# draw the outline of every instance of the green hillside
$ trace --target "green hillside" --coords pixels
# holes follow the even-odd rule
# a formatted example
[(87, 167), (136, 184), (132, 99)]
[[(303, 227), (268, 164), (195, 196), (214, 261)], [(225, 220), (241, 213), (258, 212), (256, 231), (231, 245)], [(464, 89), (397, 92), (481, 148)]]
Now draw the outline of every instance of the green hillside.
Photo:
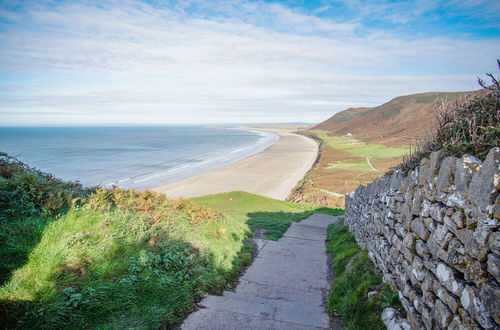
[(318, 209), (310, 205), (285, 202), (243, 192), (235, 192), (199, 197), (192, 200), (169, 200), (162, 194), (149, 191), (140, 192), (116, 188), (109, 190), (83, 187), (78, 184), (65, 182), (29, 167), (4, 154), (0, 155), (0, 319), (9, 328), (43, 329), (48, 328), (107, 328), (111, 329), (168, 327), (180, 321), (195, 308), (195, 302), (209, 293), (219, 293), (231, 286), (242, 267), (251, 261), (252, 247), (248, 239), (254, 230), (271, 239), (278, 239), (292, 222), (300, 220), (315, 212), (340, 214), (340, 210)]

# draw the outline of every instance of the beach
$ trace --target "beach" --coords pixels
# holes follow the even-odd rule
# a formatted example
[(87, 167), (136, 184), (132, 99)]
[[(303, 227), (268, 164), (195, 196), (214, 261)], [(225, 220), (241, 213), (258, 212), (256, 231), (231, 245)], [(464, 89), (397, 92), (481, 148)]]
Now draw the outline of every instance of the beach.
[(312, 139), (280, 129), (251, 129), (279, 134), (279, 140), (266, 149), (230, 165), (177, 181), (152, 188), (152, 190), (166, 193), (169, 198), (187, 198), (240, 190), (281, 200), (285, 200), (295, 185), (313, 165), (316, 159), (318, 151), (318, 144)]

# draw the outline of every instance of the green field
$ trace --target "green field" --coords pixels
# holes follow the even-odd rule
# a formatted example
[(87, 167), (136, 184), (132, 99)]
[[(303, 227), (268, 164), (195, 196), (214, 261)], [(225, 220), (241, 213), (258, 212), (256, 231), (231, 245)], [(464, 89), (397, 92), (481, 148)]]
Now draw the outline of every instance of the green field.
[(323, 140), (326, 145), (333, 149), (345, 151), (355, 156), (366, 157), (376, 160), (380, 160), (402, 156), (408, 152), (408, 146), (398, 146), (396, 147), (379, 144), (369, 144), (351, 137), (341, 136), (330, 136), (327, 131), (317, 130), (312, 130), (311, 132)]

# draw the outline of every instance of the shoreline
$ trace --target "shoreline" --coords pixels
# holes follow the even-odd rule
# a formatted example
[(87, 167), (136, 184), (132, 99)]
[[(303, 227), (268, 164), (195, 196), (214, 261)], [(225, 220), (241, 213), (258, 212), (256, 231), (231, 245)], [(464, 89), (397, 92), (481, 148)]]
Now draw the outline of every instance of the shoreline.
[(314, 164), (318, 153), (318, 145), (316, 141), (307, 137), (289, 132), (283, 129), (242, 127), (242, 129), (266, 132), (278, 135), (279, 139), (274, 143), (263, 150), (238, 161), (227, 165), (221, 168), (212, 170), (176, 181), (148, 188), (155, 191), (166, 193), (169, 198), (188, 198), (240, 190), (281, 200), (285, 200), (295, 186), (304, 176)]

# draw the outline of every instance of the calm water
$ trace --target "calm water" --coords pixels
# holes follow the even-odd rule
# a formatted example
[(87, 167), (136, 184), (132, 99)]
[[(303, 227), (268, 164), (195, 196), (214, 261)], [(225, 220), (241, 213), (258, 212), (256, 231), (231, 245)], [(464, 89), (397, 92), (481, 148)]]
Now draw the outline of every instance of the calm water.
[(226, 165), (263, 150), (276, 141), (279, 137), (270, 133), (233, 129), (198, 127), (181, 127), (177, 126), (145, 127), (129, 126), (115, 127), (102, 127), (74, 126), (72, 127), (0, 127), (0, 151), (7, 152), (29, 165), (67, 180), (77, 180), (87, 185), (115, 185), (123, 187), (147, 188), (174, 181)]

